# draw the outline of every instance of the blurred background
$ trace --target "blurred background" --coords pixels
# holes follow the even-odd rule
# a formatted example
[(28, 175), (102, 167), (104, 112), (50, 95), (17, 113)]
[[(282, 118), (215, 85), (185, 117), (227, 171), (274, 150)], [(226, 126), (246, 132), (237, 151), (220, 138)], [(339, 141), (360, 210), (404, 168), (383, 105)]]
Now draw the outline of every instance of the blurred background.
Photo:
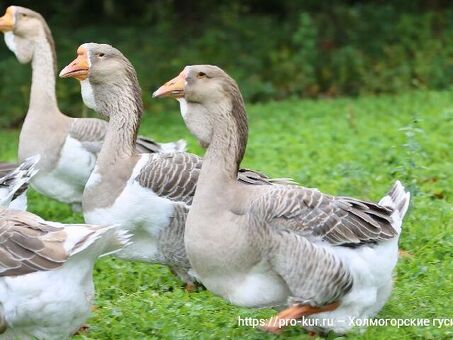
[[(0, 9), (3, 14), (8, 5), (21, 5), (39, 11), (48, 22), (56, 43), (59, 70), (74, 58), (76, 49), (81, 43), (90, 41), (108, 43), (120, 49), (132, 62), (136, 68), (144, 92), (145, 106), (148, 111), (160, 111), (167, 108), (168, 101), (151, 101), (151, 91), (178, 73), (187, 64), (213, 63), (222, 67), (238, 81), (247, 102), (277, 100), (292, 97), (325, 98), (366, 94), (397, 93), (413, 89), (447, 89), (453, 84), (453, 0), (340, 1), (247, 0), (213, 1), (203, 0), (175, 1), (118, 0), (24, 1), (14, 1), (0, 1)], [(28, 104), (31, 71), (29, 65), (21, 66), (3, 43), (0, 53), (0, 100), (2, 104), (0, 119), (0, 128), (20, 126)], [(76, 81), (57, 81), (60, 108), (64, 112), (75, 116), (91, 115), (82, 104), (79, 86)]]

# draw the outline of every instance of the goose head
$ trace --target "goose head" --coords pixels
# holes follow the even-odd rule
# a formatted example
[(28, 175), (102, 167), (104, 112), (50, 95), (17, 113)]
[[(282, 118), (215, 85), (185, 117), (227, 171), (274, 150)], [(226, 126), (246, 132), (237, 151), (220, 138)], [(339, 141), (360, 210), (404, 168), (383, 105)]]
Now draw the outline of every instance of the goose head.
[[(181, 113), (186, 125), (191, 132), (198, 140), (202, 146), (206, 147), (210, 145), (214, 134), (217, 128), (223, 128), (226, 124), (226, 120), (239, 118), (241, 120), (240, 124), (246, 129), (247, 122), (245, 114), (243, 98), (236, 83), (227, 73), (217, 66), (209, 65), (194, 65), (190, 66), (186, 66), (182, 72), (176, 77), (166, 83), (153, 93), (153, 97), (173, 97), (179, 101)], [(238, 115), (242, 117), (235, 117)]]
[(40, 39), (47, 39), (47, 40), (53, 49), (54, 43), (50, 31), (43, 17), (38, 13), (30, 9), (18, 6), (9, 6), (6, 11), (6, 12), (0, 19), (0, 30), (5, 34), (5, 42), (9, 49), (14, 52), (19, 62), (24, 63), (30, 62), (33, 56), (35, 45)]
[(76, 59), (66, 66), (58, 75), (62, 78), (74, 78), (80, 80), (82, 97), (85, 105), (99, 113), (109, 116), (114, 112), (124, 105), (134, 106), (137, 110), (133, 111), (142, 111), (142, 105), (141, 92), (136, 73), (134, 68), (127, 58), (117, 49), (108, 44), (86, 43), (78, 47)]

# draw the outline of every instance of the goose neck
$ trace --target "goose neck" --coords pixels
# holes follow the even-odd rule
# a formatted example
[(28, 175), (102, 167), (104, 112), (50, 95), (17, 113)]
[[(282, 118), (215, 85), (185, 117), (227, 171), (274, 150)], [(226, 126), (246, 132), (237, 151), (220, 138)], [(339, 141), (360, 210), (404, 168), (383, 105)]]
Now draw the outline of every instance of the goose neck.
[[(127, 87), (115, 86), (111, 86), (108, 91), (100, 91), (103, 93), (108, 93), (108, 96), (98, 96), (94, 95), (96, 99), (96, 105), (98, 112), (106, 116), (110, 117), (106, 135), (103, 146), (97, 161), (103, 162), (111, 158), (118, 158), (125, 159), (133, 157), (137, 153), (136, 148), (136, 141), (143, 109), (141, 96), (137, 96), (130, 95)], [(93, 86), (95, 89), (97, 86)]]
[(218, 174), (226, 179), (236, 181), (238, 170), (241, 162), (244, 156), (247, 140), (248, 130), (245, 112), (234, 112), (238, 109), (233, 105), (229, 112), (221, 115), (217, 115), (218, 119), (214, 122), (212, 138), (205, 155), (204, 166), (206, 173), (213, 174)]
[(58, 109), (55, 91), (56, 64), (55, 57), (55, 51), (53, 45), (43, 36), (33, 43), (35, 44), (32, 61), (32, 81), (30, 97), (29, 111), (38, 112), (41, 114), (49, 114), (59, 112)]

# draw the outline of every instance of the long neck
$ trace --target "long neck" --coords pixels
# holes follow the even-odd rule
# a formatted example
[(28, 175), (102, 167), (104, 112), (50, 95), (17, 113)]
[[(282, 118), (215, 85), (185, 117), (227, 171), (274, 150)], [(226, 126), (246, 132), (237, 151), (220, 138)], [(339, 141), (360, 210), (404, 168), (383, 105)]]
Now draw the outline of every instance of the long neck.
[(122, 159), (125, 160), (132, 158), (137, 152), (135, 146), (143, 108), (140, 94), (137, 95), (129, 86), (110, 86), (107, 88), (101, 89), (102, 93), (109, 94), (97, 101), (98, 112), (102, 114), (110, 117), (107, 132), (104, 141), (102, 149), (98, 157), (98, 165), (109, 164), (113, 161)]
[(97, 158), (95, 170), (89, 179), (99, 178), (92, 183), (88, 182), (83, 195), (83, 207), (84, 211), (111, 206), (121, 193), (131, 176), (136, 163), (140, 158), (135, 148), (137, 134), (143, 109), (140, 90), (136, 82), (127, 82), (115, 83), (111, 82), (103, 85), (91, 83), (96, 111), (100, 114), (110, 117), (102, 148)]
[(32, 82), (30, 98), (29, 111), (35, 112), (41, 115), (47, 114), (51, 114), (59, 112), (55, 92), (55, 53), (54, 48), (46, 38), (45, 36), (40, 36), (36, 42), (35, 40), (35, 45), (32, 62)]
[(135, 147), (137, 135), (140, 123), (138, 117), (136, 116), (127, 117), (127, 115), (119, 114), (115, 114), (117, 115), (111, 116), (101, 152), (98, 157), (98, 164), (108, 164), (112, 161), (123, 159), (125, 160), (133, 157), (136, 153)]
[(223, 179), (236, 181), (238, 170), (244, 155), (247, 141), (248, 130), (246, 117), (244, 108), (241, 103), (232, 104), (234, 105), (225, 106), (223, 114), (214, 115), (222, 118), (217, 118), (213, 125), (213, 133), (211, 141), (204, 157), (203, 172), (212, 176), (218, 176)]

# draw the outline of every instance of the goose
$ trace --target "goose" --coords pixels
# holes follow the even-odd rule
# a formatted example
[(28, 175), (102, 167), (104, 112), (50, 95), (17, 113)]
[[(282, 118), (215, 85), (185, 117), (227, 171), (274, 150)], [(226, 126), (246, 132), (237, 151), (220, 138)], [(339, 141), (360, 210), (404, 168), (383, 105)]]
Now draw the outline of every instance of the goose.
[(117, 251), (128, 243), (129, 234), (116, 226), (103, 226), (83, 224), (63, 224), (46, 221), (29, 212), (0, 208), (0, 338), (9, 339), (65, 339), (75, 333), (89, 316), (95, 291), (92, 276), (93, 266), (98, 257)]
[[(134, 68), (126, 57), (116, 48), (106, 44), (84, 43), (77, 50), (78, 57), (59, 73), (62, 78), (78, 78), (81, 82), (83, 99), (85, 104), (100, 114), (109, 116), (109, 126), (102, 149), (97, 159), (96, 166), (87, 183), (82, 200), (84, 218), (89, 223), (104, 224), (119, 223), (133, 234), (131, 244), (115, 255), (124, 259), (137, 260), (167, 265), (185, 283), (188, 290), (194, 289), (194, 278), (189, 274), (190, 266), (184, 250), (184, 226), (186, 216), (191, 204), (202, 160), (198, 156), (185, 152), (145, 154), (139, 154), (134, 147), (136, 136), (143, 110), (141, 91)], [(249, 185), (271, 185), (273, 181), (258, 173), (248, 170), (242, 170), (238, 175), (238, 180)]]
[(398, 180), (378, 204), (354, 198), (332, 196), (296, 185), (246, 186), (236, 180), (237, 172), (245, 152), (248, 135), (247, 115), (241, 93), (235, 81), (220, 68), (210, 65), (186, 66), (181, 73), (154, 92), (154, 97), (172, 97), (179, 100), (182, 116), (188, 128), (195, 137), (208, 147), (201, 168), (193, 201), (186, 220), (185, 237), (186, 250), (194, 275), (209, 290), (236, 305), (247, 307), (276, 307), (284, 309), (261, 326), (265, 330), (276, 333), (294, 320), (310, 331), (345, 333), (354, 326), (353, 320), (373, 317), (383, 307), (392, 290), (392, 273), (398, 258), (398, 243), (402, 222), (408, 207), (410, 195)]
[[(4, 16), (0, 18), (0, 30), (4, 33), (6, 45), (13, 52), (21, 63), (32, 63), (32, 79), (29, 108), (20, 134), (18, 155), (20, 160), (38, 154), (42, 156), (38, 165), (39, 172), (33, 179), (31, 183), (32, 187), (42, 194), (62, 202), (72, 205), (74, 210), (79, 211), (84, 187), (94, 166), (97, 154), (101, 147), (107, 128), (107, 122), (99, 119), (85, 118), (72, 118), (61, 113), (58, 107), (55, 90), (56, 57), (54, 43), (50, 30), (45, 20), (39, 13), (20, 6), (9, 6)], [(137, 148), (142, 152), (158, 152), (177, 151), (185, 149), (185, 142), (181, 140), (175, 143), (158, 144), (146, 138), (140, 137), (137, 142)]]
[(36, 166), (40, 158), (39, 155), (35, 155), (26, 159), (20, 165), (12, 164), (7, 164), (5, 163), (0, 165), (0, 207), (14, 209), (23, 211), (27, 210), (27, 202), (26, 191), (28, 188), (28, 184), (31, 178), (37, 173)]

